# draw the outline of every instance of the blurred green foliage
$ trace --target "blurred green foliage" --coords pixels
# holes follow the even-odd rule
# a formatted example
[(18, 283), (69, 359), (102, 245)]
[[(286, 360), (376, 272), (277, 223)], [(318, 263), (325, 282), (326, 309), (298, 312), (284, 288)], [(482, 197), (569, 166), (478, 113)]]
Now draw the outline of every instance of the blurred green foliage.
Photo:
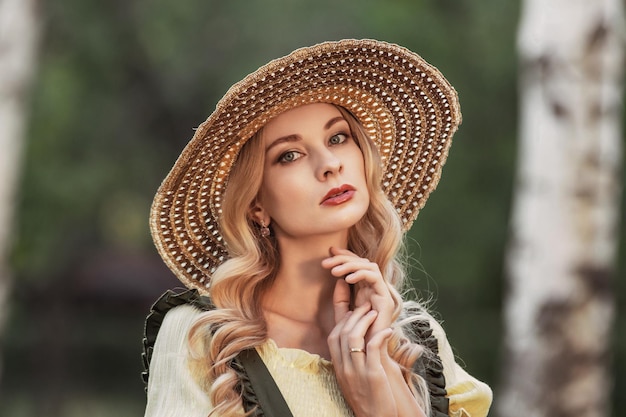
[[(150, 239), (147, 224), (148, 211), (154, 192), (192, 133), (192, 128), (204, 120), (229, 86), (259, 66), (298, 47), (340, 38), (374, 38), (397, 43), (416, 51), (441, 70), (459, 91), (464, 117), (439, 186), (409, 234), (415, 285), (444, 321), (451, 342), (471, 373), (497, 387), (500, 369), (504, 258), (516, 152), (517, 85), (515, 40), (519, 3), (494, 0), (352, 0), (348, 1), (258, 0), (151, 0), (58, 0), (40, 4), (44, 31), (37, 79), (33, 90), (31, 118), (18, 209), (18, 221), (13, 263), (16, 279), (9, 332), (5, 340), (0, 414), (15, 416), (120, 416), (141, 414), (145, 399), (139, 375), (142, 321), (155, 295), (176, 283), (160, 263)], [(626, 388), (626, 349), (624, 311), (620, 310), (616, 333), (616, 391)], [(618, 297), (623, 305), (624, 283), (618, 279)], [(615, 410), (626, 407), (625, 400), (615, 396)], [(617, 276), (626, 275), (623, 260)]]

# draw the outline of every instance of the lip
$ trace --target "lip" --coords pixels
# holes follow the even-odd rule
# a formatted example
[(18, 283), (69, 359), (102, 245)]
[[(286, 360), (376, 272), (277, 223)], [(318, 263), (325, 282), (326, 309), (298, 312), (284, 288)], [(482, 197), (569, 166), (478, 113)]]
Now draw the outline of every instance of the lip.
[(353, 196), (356, 190), (352, 185), (344, 184), (339, 187), (332, 188), (323, 198), (320, 205), (338, 205), (350, 200)]

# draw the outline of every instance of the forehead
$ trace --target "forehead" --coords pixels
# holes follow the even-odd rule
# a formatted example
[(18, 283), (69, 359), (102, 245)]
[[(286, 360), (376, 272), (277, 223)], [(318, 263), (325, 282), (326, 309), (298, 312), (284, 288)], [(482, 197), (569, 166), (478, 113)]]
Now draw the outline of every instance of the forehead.
[(268, 122), (263, 129), (265, 138), (268, 140), (287, 135), (296, 135), (311, 129), (322, 129), (328, 121), (338, 117), (342, 117), (341, 112), (334, 105), (326, 103), (314, 103), (300, 106), (293, 108), (282, 113)]

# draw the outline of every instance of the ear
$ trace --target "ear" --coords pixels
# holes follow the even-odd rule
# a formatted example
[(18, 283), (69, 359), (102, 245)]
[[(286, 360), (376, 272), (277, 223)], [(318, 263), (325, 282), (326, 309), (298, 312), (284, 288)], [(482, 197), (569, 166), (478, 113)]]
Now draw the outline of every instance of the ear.
[(270, 223), (270, 217), (265, 210), (261, 205), (257, 199), (251, 205), (249, 212), (250, 217), (259, 225), (263, 224), (268, 227)]

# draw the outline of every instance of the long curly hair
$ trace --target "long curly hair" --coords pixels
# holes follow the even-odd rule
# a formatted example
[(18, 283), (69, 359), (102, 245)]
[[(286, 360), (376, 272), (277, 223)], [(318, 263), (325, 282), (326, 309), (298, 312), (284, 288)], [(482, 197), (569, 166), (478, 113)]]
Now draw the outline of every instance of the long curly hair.
[[(230, 174), (229, 183), (222, 201), (221, 232), (231, 257), (217, 269), (211, 278), (210, 296), (217, 309), (202, 313), (189, 332), (190, 352), (190, 369), (195, 379), (208, 394), (213, 405), (212, 416), (242, 416), (238, 374), (229, 364), (243, 350), (258, 346), (267, 341), (267, 327), (258, 301), (274, 280), (280, 261), (275, 238), (259, 238), (259, 226), (251, 219), (250, 208), (259, 193), (264, 169), (264, 147), (261, 130), (244, 145)], [(412, 371), (413, 364), (421, 355), (429, 353), (420, 344), (411, 342), (404, 332), (404, 324), (411, 319), (402, 314), (404, 303), (400, 292), (405, 286), (405, 270), (399, 259), (404, 246), (401, 219), (381, 188), (382, 174), (380, 156), (376, 147), (355, 117), (345, 109), (337, 107), (349, 124), (351, 133), (363, 153), (366, 179), (370, 197), (370, 205), (365, 215), (348, 233), (348, 248), (358, 255), (378, 264), (394, 300), (394, 331), (389, 343), (389, 354), (402, 368), (404, 377), (426, 414), (431, 410), (427, 385), (423, 378)]]

